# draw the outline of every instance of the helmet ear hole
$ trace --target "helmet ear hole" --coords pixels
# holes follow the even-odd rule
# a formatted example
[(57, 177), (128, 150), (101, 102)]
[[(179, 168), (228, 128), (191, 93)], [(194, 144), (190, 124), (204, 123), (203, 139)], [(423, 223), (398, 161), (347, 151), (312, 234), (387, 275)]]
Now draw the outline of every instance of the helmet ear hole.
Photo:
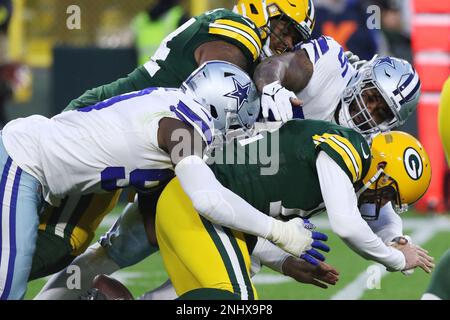
[(258, 14), (258, 11), (254, 4), (250, 4), (250, 9), (252, 14)]
[(377, 169), (384, 169), (386, 167), (387, 163), (388, 162), (383, 161), (381, 162), (379, 162), (377, 166)]
[(215, 119), (219, 118), (218, 117), (218, 115), (216, 107), (214, 105), (210, 105), (210, 110), (211, 116)]

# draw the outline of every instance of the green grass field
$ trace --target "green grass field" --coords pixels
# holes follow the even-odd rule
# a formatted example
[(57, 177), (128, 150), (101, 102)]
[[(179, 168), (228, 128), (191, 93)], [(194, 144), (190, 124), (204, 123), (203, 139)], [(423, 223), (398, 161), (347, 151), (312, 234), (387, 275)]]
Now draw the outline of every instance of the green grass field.
[[(365, 260), (346, 247), (344, 243), (327, 229), (326, 217), (322, 215), (318, 221), (313, 220), (321, 227), (317, 230), (322, 230), (328, 233), (330, 239), (328, 243), (333, 250), (327, 255), (327, 262), (331, 264), (338, 269), (341, 275), (337, 285), (324, 290), (310, 285), (301, 284), (268, 269), (264, 268), (254, 279), (260, 299), (399, 299), (419, 299), (426, 288), (431, 276), (420, 270), (416, 270), (414, 274), (407, 276), (400, 273), (388, 273), (381, 278), (383, 267), (372, 266), (372, 262)], [(418, 242), (432, 254), (438, 262), (443, 253), (450, 247), (450, 215), (439, 216), (423, 215), (408, 213), (403, 219), (406, 233), (412, 236), (413, 241)], [(135, 266), (126, 269), (114, 275), (125, 282), (135, 296), (139, 295), (162, 284), (167, 278), (161, 258), (159, 254), (154, 255)], [(26, 299), (32, 299), (45, 283), (44, 278), (30, 282)], [(106, 231), (107, 226), (101, 226), (98, 235)]]

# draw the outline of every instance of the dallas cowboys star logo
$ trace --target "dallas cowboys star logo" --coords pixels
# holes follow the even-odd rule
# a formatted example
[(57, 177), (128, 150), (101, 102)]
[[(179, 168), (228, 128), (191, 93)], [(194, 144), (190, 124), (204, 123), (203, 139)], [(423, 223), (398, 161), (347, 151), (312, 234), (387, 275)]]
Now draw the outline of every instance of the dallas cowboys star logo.
[(240, 84), (235, 78), (233, 78), (234, 86), (235, 86), (235, 90), (228, 93), (224, 95), (224, 96), (232, 98), (237, 100), (238, 106), (239, 110), (242, 106), (244, 102), (248, 102), (248, 96), (250, 88), (250, 82), (245, 85)]
[(380, 58), (376, 63), (374, 67), (375, 67), (379, 65), (386, 64), (395, 69), (395, 65), (393, 60), (389, 57), (383, 57), (385, 58)]

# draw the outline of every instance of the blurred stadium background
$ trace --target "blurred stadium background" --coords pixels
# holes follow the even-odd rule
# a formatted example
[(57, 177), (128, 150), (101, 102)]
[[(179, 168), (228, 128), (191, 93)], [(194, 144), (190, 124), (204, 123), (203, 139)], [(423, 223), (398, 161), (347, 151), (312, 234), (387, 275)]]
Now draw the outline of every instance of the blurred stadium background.
[[(233, 0), (148, 0), (0, 0), (0, 121), (4, 123), (12, 119), (38, 113), (49, 116), (59, 113), (68, 103), (88, 89), (114, 80), (128, 73), (153, 53), (161, 39), (187, 18), (217, 7), (233, 8)], [(450, 231), (448, 213), (450, 206), (450, 176), (437, 130), (437, 115), (440, 92), (443, 84), (450, 74), (450, 0), (314, 0), (317, 11), (316, 36), (322, 33), (334, 37), (347, 49), (366, 59), (376, 53), (393, 55), (413, 62), (420, 75), (422, 83), (422, 98), (417, 111), (402, 129), (415, 135), (422, 141), (430, 156), (433, 170), (432, 183), (426, 195), (405, 218), (408, 232), (417, 235), (422, 243), (437, 259), (450, 245)], [(388, 275), (381, 281), (381, 289), (357, 291), (370, 273), (370, 263), (358, 258), (337, 239), (332, 237), (333, 252), (328, 259), (341, 271), (342, 279), (338, 286), (327, 291), (299, 285), (266, 270), (257, 282), (261, 298), (290, 299), (366, 298), (371, 299), (417, 299), (425, 289), (430, 277), (419, 271), (406, 279), (400, 274)], [(164, 281), (165, 273), (160, 258), (157, 256), (121, 274), (137, 294)], [(31, 284), (27, 297), (31, 298), (44, 282), (39, 279)], [(373, 18), (380, 28), (368, 29), (366, 22)], [(8, 3), (12, 4), (12, 14), (8, 29)], [(79, 29), (73, 13), (80, 12)], [(325, 219), (317, 222), (327, 228)]]

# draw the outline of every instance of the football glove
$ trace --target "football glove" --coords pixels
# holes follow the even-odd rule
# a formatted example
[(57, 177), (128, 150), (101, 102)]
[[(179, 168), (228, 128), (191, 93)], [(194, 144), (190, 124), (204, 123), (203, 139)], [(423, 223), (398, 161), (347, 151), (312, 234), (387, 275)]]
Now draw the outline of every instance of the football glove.
[(310, 224), (307, 220), (306, 224), (301, 218), (295, 218), (286, 222), (275, 220), (273, 222), (271, 231), (267, 238), (287, 252), (297, 257), (301, 257), (308, 262), (314, 265), (320, 264), (317, 260), (324, 261), (325, 257), (316, 250), (317, 249), (327, 252), (331, 249), (320, 241), (325, 241), (329, 238), (325, 234), (318, 232), (309, 230), (308, 228)]
[(321, 250), (325, 252), (329, 252), (330, 248), (320, 241), (327, 241), (328, 239), (327, 235), (319, 232), (313, 231), (316, 227), (308, 219), (304, 219), (304, 227), (307, 229), (312, 231), (312, 235), (313, 241), (311, 245), (312, 248), (306, 251), (299, 257), (306, 261), (315, 266), (319, 265), (320, 261), (325, 261), (325, 257), (319, 252), (315, 249)]
[(293, 115), (291, 99), (297, 99), (296, 95), (282, 86), (279, 81), (275, 81), (263, 87), (261, 101), (262, 114), (265, 119), (269, 119), (269, 109), (273, 114), (275, 121), (280, 121), (285, 122), (292, 119)]
[(359, 56), (350, 51), (345, 51), (344, 54), (347, 58), (350, 64), (357, 70), (368, 61), (366, 60), (360, 60)]

